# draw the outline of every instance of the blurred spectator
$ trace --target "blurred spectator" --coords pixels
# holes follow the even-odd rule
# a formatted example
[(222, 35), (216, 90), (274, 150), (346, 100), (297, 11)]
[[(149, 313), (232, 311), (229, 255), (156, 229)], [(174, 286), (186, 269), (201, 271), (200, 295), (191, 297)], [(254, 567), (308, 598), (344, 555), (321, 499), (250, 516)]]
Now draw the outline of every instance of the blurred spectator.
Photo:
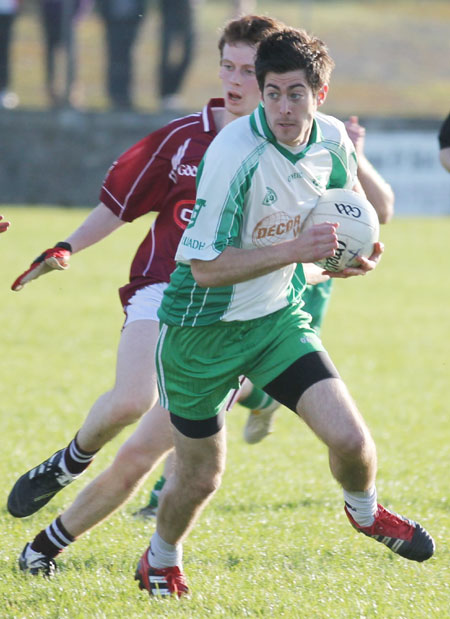
[(146, 6), (146, 0), (97, 0), (97, 6), (105, 24), (106, 47), (107, 57), (107, 91), (112, 107), (119, 110), (131, 109), (133, 105), (132, 98), (133, 72), (133, 49)]
[(176, 110), (181, 108), (179, 94), (183, 80), (192, 61), (193, 57), (195, 33), (194, 28), (194, 0), (159, 0), (162, 20), (161, 51), (159, 74), (159, 81), (161, 105), (163, 110)]
[(443, 167), (450, 173), (450, 113), (443, 123), (440, 129), (439, 135), (440, 155), (440, 161)]
[[(73, 106), (79, 103), (78, 94), (76, 88), (76, 69), (77, 63), (74, 31), (75, 21), (91, 4), (90, 0), (41, 0), (40, 4), (42, 23), (45, 40), (45, 59), (46, 79), (45, 83), (49, 104), (55, 107)], [(64, 68), (60, 76), (57, 69), (60, 63)]]
[(239, 17), (243, 15), (252, 14), (255, 12), (257, 1), (255, 0), (233, 0), (233, 17)]
[(13, 92), (9, 90), (10, 78), (10, 52), (13, 24), (19, 9), (20, 0), (0, 0), (0, 108), (6, 108), (11, 109), (17, 106), (19, 101), (18, 96)]

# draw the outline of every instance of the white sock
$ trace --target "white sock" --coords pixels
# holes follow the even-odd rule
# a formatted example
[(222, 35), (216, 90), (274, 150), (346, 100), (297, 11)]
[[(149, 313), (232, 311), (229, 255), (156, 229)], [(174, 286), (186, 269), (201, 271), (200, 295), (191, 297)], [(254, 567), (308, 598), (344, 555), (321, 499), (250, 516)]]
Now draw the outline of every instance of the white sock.
[(345, 504), (350, 514), (357, 524), (363, 527), (370, 527), (374, 521), (375, 516), (377, 509), (377, 494), (375, 485), (367, 491), (351, 492), (343, 490)]
[(160, 537), (156, 530), (151, 539), (148, 555), (149, 564), (153, 567), (159, 569), (168, 567), (177, 566), (182, 570), (182, 544), (173, 545), (166, 542)]

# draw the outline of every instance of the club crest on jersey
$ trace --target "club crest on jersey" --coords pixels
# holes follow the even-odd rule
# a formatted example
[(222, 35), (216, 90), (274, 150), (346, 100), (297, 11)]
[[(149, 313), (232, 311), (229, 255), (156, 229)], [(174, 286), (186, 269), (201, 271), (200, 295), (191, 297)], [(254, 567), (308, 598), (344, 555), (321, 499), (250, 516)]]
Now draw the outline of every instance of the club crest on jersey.
[(174, 208), (173, 215), (174, 220), (178, 227), (184, 230), (187, 226), (189, 224), (195, 203), (195, 200), (181, 200), (176, 203)]
[(185, 154), (189, 144), (192, 138), (188, 138), (178, 149), (176, 153), (172, 156), (171, 161), (172, 168), (169, 174), (169, 178), (175, 183), (177, 182), (177, 177), (179, 174), (189, 176), (196, 176), (197, 169), (196, 166), (182, 166), (181, 162)]
[(322, 178), (320, 177), (316, 177), (318, 178), (312, 178), (311, 181), (314, 186), (315, 187), (321, 191), (325, 191), (326, 187), (325, 186)]
[(266, 187), (266, 194), (262, 203), (266, 206), (269, 206), (275, 203), (278, 199), (278, 198), (275, 191), (269, 187)]
[(188, 224), (187, 228), (192, 228), (195, 224), (197, 218), (201, 210), (206, 204), (206, 200), (202, 199), (197, 199), (197, 200), (193, 209), (189, 224)]

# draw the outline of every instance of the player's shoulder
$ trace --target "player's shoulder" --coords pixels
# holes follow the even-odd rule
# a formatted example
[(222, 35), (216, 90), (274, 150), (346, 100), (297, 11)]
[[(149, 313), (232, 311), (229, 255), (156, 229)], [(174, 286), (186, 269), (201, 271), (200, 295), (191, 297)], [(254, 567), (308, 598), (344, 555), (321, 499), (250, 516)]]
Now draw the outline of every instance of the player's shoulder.
[(340, 120), (333, 116), (329, 115), (319, 112), (317, 112), (315, 118), (321, 133), (324, 138), (327, 139), (341, 142), (342, 140), (347, 138), (347, 134), (346, 129), (344, 123)]
[(249, 116), (244, 116), (234, 120), (225, 126), (214, 139), (209, 148), (215, 150), (219, 149), (224, 152), (236, 154), (239, 153), (239, 157), (245, 156), (245, 153), (255, 147), (255, 137), (251, 129)]
[(159, 129), (149, 134), (147, 137), (148, 141), (158, 140), (183, 139), (194, 136), (205, 131), (201, 112), (197, 112), (173, 120)]
[(195, 113), (174, 120), (150, 133), (134, 144), (121, 155), (120, 159), (125, 160), (146, 158), (151, 159), (155, 157), (162, 158), (170, 158), (183, 144), (187, 145), (197, 137), (200, 133), (204, 134), (203, 124), (201, 118), (201, 113)]

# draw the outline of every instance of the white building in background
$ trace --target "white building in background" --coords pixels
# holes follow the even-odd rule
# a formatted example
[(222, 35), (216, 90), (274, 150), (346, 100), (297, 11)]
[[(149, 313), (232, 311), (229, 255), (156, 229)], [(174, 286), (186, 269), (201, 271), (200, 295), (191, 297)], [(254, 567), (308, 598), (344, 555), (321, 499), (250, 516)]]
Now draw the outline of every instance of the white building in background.
[(366, 153), (368, 158), (387, 181), (391, 184), (396, 196), (395, 211), (396, 215), (450, 215), (450, 174), (444, 170), (439, 161), (439, 146), (437, 133), (433, 131), (417, 130), (382, 130), (369, 127), (366, 136)]

